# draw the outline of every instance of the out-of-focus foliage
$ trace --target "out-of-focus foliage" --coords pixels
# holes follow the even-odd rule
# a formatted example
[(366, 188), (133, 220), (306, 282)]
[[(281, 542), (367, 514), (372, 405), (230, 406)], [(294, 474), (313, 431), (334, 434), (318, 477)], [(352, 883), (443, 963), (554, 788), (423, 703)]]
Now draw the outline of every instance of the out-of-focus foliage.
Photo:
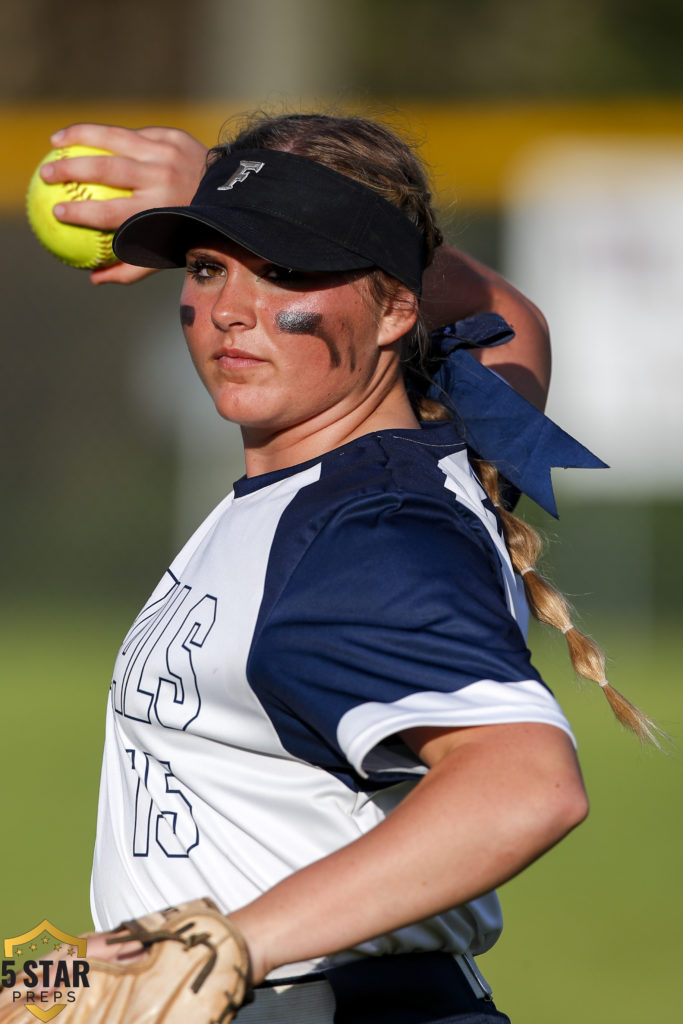
[(62, 99), (89, 96), (122, 98), (143, 95), (147, 98), (185, 95), (195, 56), (187, 45), (194, 5), (183, 0), (118, 0), (114, 3), (94, 3), (89, 0), (71, 0), (67, 6), (47, 0), (10, 0), (0, 5), (0, 96), (3, 100)]
[(269, 93), (362, 94), (386, 97), (555, 97), (640, 92), (680, 92), (683, 88), (680, 41), (683, 36), (683, 4), (678, 0), (482, 0), (314, 0), (147, 0), (117, 0), (117, 4), (71, 0), (67, 9), (51, 0), (13, 0), (0, 6), (0, 96), (6, 100), (60, 98), (81, 96), (169, 98), (250, 95), (262, 101)]
[(423, 0), (419, 5), (410, 0), (352, 0), (351, 9), (363, 31), (357, 34), (357, 48), (352, 56), (351, 79), (371, 92), (395, 95), (483, 97), (572, 96), (635, 92), (680, 91), (683, 87), (681, 40), (683, 36), (683, 5), (677, 0), (554, 0), (477, 0)]

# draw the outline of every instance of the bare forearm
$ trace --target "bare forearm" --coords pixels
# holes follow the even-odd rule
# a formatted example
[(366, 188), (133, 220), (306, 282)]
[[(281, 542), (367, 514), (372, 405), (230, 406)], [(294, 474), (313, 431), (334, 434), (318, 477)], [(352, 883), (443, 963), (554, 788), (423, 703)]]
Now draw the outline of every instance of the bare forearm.
[(422, 307), (428, 326), (432, 329), (479, 312), (497, 312), (515, 329), (515, 338), (503, 346), (475, 351), (476, 357), (499, 373), (520, 393), (540, 409), (544, 408), (550, 381), (551, 365), (550, 337), (547, 322), (538, 308), (502, 276), (471, 257), (450, 246), (438, 250), (434, 263), (425, 272)]
[[(405, 800), (382, 824), (351, 844), (289, 877), (256, 901), (231, 916), (243, 932), (252, 953), (257, 981), (278, 965), (336, 952), (469, 900), (488, 891), (515, 874), (561, 838), (585, 813), (584, 796), (570, 743), (563, 734), (547, 737), (548, 726), (502, 726), (500, 755), (494, 755), (487, 737), (473, 738), (437, 764)], [(550, 764), (542, 749), (533, 767), (527, 761), (529, 733), (534, 744), (541, 729), (541, 744), (551, 751)]]

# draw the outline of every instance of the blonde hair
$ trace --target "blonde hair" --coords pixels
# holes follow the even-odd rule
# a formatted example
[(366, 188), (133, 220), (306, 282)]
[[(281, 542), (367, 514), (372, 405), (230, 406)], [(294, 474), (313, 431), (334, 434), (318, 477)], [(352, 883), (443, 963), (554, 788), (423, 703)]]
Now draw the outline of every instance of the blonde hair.
[(529, 608), (533, 616), (540, 622), (558, 629), (565, 636), (572, 664), (577, 674), (595, 682), (601, 687), (617, 719), (641, 740), (659, 746), (658, 737), (660, 731), (652, 719), (634, 705), (607, 681), (604, 653), (597, 643), (573, 624), (569, 605), (565, 598), (535, 567), (544, 545), (537, 531), (505, 507), (501, 502), (498, 470), (490, 463), (482, 460), (472, 459), (472, 464), (484, 489), (498, 512), (506, 545), (514, 569), (521, 575)]

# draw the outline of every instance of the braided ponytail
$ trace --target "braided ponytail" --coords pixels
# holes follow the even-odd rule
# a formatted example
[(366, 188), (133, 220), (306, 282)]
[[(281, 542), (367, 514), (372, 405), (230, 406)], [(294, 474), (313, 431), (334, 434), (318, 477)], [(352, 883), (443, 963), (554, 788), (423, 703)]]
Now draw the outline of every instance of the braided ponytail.
[(617, 719), (641, 740), (659, 746), (658, 736), (661, 732), (651, 719), (608, 683), (606, 676), (605, 655), (596, 642), (573, 625), (569, 606), (563, 595), (537, 571), (536, 566), (543, 544), (538, 532), (503, 506), (500, 499), (498, 470), (488, 462), (473, 459), (472, 463), (484, 489), (496, 508), (502, 525), (504, 537), (513, 567), (522, 577), (530, 611), (537, 620), (561, 631), (566, 639), (572, 664), (577, 674), (595, 682), (601, 687)]

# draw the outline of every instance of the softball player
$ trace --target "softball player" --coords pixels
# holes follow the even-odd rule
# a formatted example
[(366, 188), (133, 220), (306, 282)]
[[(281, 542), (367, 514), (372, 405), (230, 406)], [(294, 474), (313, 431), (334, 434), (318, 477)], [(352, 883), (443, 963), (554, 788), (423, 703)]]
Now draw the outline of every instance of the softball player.
[[(497, 422), (515, 393), (453, 345), (430, 350), (418, 306), (423, 271), (440, 243), (422, 168), (403, 142), (373, 122), (302, 115), (260, 120), (214, 153), (191, 204), (136, 212), (117, 233), (115, 251), (128, 267), (186, 267), (180, 318), (194, 364), (220, 415), (241, 425), (247, 474), (208, 517), (162, 577), (123, 642), (114, 670), (109, 705), (92, 888), (93, 919), (101, 932), (145, 912), (208, 894), (241, 929), (249, 947), (257, 996), (240, 1017), (251, 1022), (470, 1022), (503, 1020), (472, 960), (494, 943), (502, 927), (495, 887), (518, 872), (582, 820), (587, 806), (569, 725), (533, 666), (525, 642), (527, 596), (584, 650), (560, 600), (534, 572), (535, 538), (500, 504), (494, 470), (467, 451), (468, 423), (435, 405), (455, 372), (462, 388), (477, 389), (481, 373), (498, 388)], [(478, 435), (506, 459), (505, 423)], [(501, 341), (499, 324), (486, 321), (472, 331)], [(512, 482), (533, 491), (533, 467)], [(464, 335), (457, 327), (440, 338)]]

